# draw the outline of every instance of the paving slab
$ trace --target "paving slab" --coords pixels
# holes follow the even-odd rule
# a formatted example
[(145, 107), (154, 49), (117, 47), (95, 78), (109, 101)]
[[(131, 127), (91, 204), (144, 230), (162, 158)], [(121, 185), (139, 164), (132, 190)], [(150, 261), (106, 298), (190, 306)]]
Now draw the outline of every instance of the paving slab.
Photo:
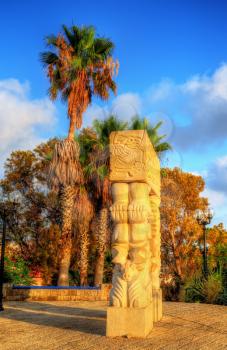
[(0, 313), (0, 350), (121, 350), (138, 350), (142, 349), (151, 350), (176, 350), (180, 349), (191, 350), (227, 350), (227, 307), (214, 305), (167, 302), (164, 303), (164, 314), (163, 318), (160, 322), (156, 323), (153, 330), (146, 339), (130, 338), (108, 338), (105, 336), (106, 320), (106, 311), (107, 307), (106, 302), (76, 302), (57, 301), (53, 302), (9, 302), (5, 303), (5, 310)]

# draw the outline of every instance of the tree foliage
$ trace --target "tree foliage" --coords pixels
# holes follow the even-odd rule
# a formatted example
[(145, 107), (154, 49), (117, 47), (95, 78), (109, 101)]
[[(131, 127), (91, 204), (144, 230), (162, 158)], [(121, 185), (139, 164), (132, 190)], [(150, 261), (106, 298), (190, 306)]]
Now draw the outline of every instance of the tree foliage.
[(208, 255), (209, 268), (214, 269), (221, 271), (219, 272), (222, 272), (223, 267), (227, 262), (227, 232), (224, 227), (222, 223), (219, 224), (207, 229), (207, 233)]
[[(0, 182), (1, 196), (5, 200), (17, 202), (15, 221), (10, 227), (9, 237), (13, 244), (8, 244), (7, 257), (15, 256), (20, 257), (29, 262), (29, 268), (34, 271), (38, 269), (46, 278), (46, 283), (50, 283), (59, 270), (59, 261), (63, 236), (60, 227), (61, 223), (60, 202), (59, 195), (48, 188), (48, 169), (57, 139), (53, 139), (36, 147), (33, 151), (14, 151), (5, 163), (5, 177)], [(130, 123), (126, 123), (111, 117), (103, 121), (95, 121), (93, 127), (84, 129), (77, 135), (77, 140), (80, 145), (80, 162), (83, 173), (84, 183), (75, 188), (75, 197), (73, 207), (72, 253), (70, 267), (72, 273), (77, 275), (80, 270), (80, 279), (82, 284), (91, 283), (90, 274), (97, 272), (98, 280), (102, 279), (103, 264), (108, 276), (104, 276), (104, 280), (110, 280), (111, 270), (105, 266), (112, 266), (109, 253), (111, 225), (108, 214), (108, 209), (111, 199), (108, 179), (109, 169), (108, 138), (111, 131), (122, 130), (129, 128)], [(202, 230), (195, 218), (196, 209), (206, 210), (209, 201), (201, 196), (205, 185), (202, 178), (176, 168), (172, 169), (164, 168), (161, 173), (161, 201), (162, 275), (164, 279), (169, 276), (181, 283), (201, 269), (202, 255), (200, 250), (202, 234)], [(208, 256), (210, 270), (221, 271), (226, 258), (226, 231), (222, 224), (207, 229)], [(106, 265), (105, 253), (110, 262)]]
[(150, 124), (149, 120), (146, 118), (141, 118), (141, 117), (137, 115), (137, 116), (133, 117), (129, 127), (132, 130), (146, 130), (148, 134), (150, 140), (155, 150), (159, 156), (164, 152), (168, 151), (172, 149), (171, 145), (167, 142), (163, 142), (163, 139), (167, 138), (166, 137), (166, 135), (160, 135), (159, 130), (163, 123), (164, 122), (160, 121), (155, 125), (154, 126)]
[(15, 258), (15, 257), (11, 259), (7, 257), (5, 259), (4, 280), (5, 282), (10, 283), (17, 285), (32, 285), (33, 281), (31, 275), (30, 277), (30, 273), (28, 265), (21, 257)]
[(54, 139), (46, 143), (41, 144), (32, 151), (14, 151), (5, 163), (5, 177), (0, 182), (2, 198), (16, 201), (17, 205), (15, 212), (15, 222), (9, 222), (9, 235), (11, 240), (16, 243), (20, 250), (20, 254), (23, 259), (29, 262), (31, 269), (35, 266), (46, 272), (46, 275), (51, 275), (53, 271), (57, 272), (58, 264), (58, 246), (60, 233), (59, 228), (60, 221), (58, 196), (53, 192), (48, 190), (47, 179), (48, 167), (56, 140)]
[(196, 219), (195, 214), (197, 209), (205, 210), (208, 205), (207, 199), (201, 196), (205, 185), (204, 180), (199, 176), (184, 172), (178, 168), (170, 169), (167, 168), (162, 170), (161, 193), (161, 228), (162, 250), (162, 259), (163, 267), (166, 273), (178, 278), (182, 281), (186, 275), (189, 275), (194, 272), (200, 260), (199, 242), (202, 232), (201, 228)]

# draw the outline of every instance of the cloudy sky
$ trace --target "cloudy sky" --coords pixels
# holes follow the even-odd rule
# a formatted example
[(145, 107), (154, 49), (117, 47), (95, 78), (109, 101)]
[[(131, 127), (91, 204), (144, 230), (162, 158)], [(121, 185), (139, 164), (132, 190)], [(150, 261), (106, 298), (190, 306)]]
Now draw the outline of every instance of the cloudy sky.
[(98, 33), (111, 38), (116, 45), (115, 56), (120, 62), (119, 74), (117, 78), (118, 90), (117, 96), (113, 96), (106, 105), (95, 99), (84, 116), (84, 125), (89, 125), (94, 118), (103, 118), (111, 112), (126, 120), (137, 113), (146, 116), (153, 123), (160, 120), (164, 121), (162, 131), (167, 135), (167, 139), (173, 146), (173, 151), (167, 155), (164, 164), (170, 166), (180, 166), (183, 170), (202, 175), (206, 182), (205, 192), (215, 213), (214, 223), (223, 222), (227, 225), (227, 41), (227, 2), (223, 0), (170, 0), (150, 1), (146, 0), (134, 1), (87, 1), (67, 0), (63, 1), (9, 0), (0, 2), (0, 13), (1, 51), (0, 60), (0, 173), (2, 177), (4, 161), (13, 149), (27, 149), (52, 136), (64, 136), (67, 131), (67, 122), (65, 106), (58, 102), (53, 105), (47, 98), (48, 83), (39, 60), (39, 53), (45, 49), (44, 37), (49, 34), (58, 32), (62, 24), (95, 25)]

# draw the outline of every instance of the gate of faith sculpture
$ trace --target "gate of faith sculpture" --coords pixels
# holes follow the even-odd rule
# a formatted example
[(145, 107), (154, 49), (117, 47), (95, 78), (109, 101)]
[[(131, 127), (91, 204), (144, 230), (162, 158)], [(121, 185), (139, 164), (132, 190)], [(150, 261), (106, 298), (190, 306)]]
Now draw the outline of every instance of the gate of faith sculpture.
[(126, 131), (112, 132), (110, 136), (110, 180), (112, 184), (112, 195), (113, 203), (110, 209), (114, 225), (112, 236), (112, 252), (114, 265), (113, 278), (113, 285), (110, 295), (110, 306), (107, 311), (107, 336), (120, 336), (124, 335), (142, 337), (146, 337), (150, 332), (154, 323), (162, 318), (162, 296), (160, 286), (160, 216), (159, 212), (160, 198), (160, 167), (159, 160), (145, 130), (132, 130)]

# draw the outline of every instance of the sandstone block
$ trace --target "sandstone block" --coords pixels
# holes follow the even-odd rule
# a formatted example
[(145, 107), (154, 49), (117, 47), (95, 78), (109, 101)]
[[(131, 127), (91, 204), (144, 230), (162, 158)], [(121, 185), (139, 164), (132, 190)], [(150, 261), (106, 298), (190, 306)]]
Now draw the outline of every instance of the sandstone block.
[(144, 182), (149, 184), (152, 192), (159, 196), (160, 194), (160, 164), (153, 147), (145, 130), (130, 130), (126, 131), (122, 131), (112, 132), (110, 136), (110, 182)]
[(147, 337), (151, 331), (153, 327), (153, 316), (152, 318), (153, 313), (152, 302), (150, 305), (144, 308), (134, 308), (108, 307), (107, 312), (107, 322), (106, 335), (110, 337), (120, 336), (135, 337)]

